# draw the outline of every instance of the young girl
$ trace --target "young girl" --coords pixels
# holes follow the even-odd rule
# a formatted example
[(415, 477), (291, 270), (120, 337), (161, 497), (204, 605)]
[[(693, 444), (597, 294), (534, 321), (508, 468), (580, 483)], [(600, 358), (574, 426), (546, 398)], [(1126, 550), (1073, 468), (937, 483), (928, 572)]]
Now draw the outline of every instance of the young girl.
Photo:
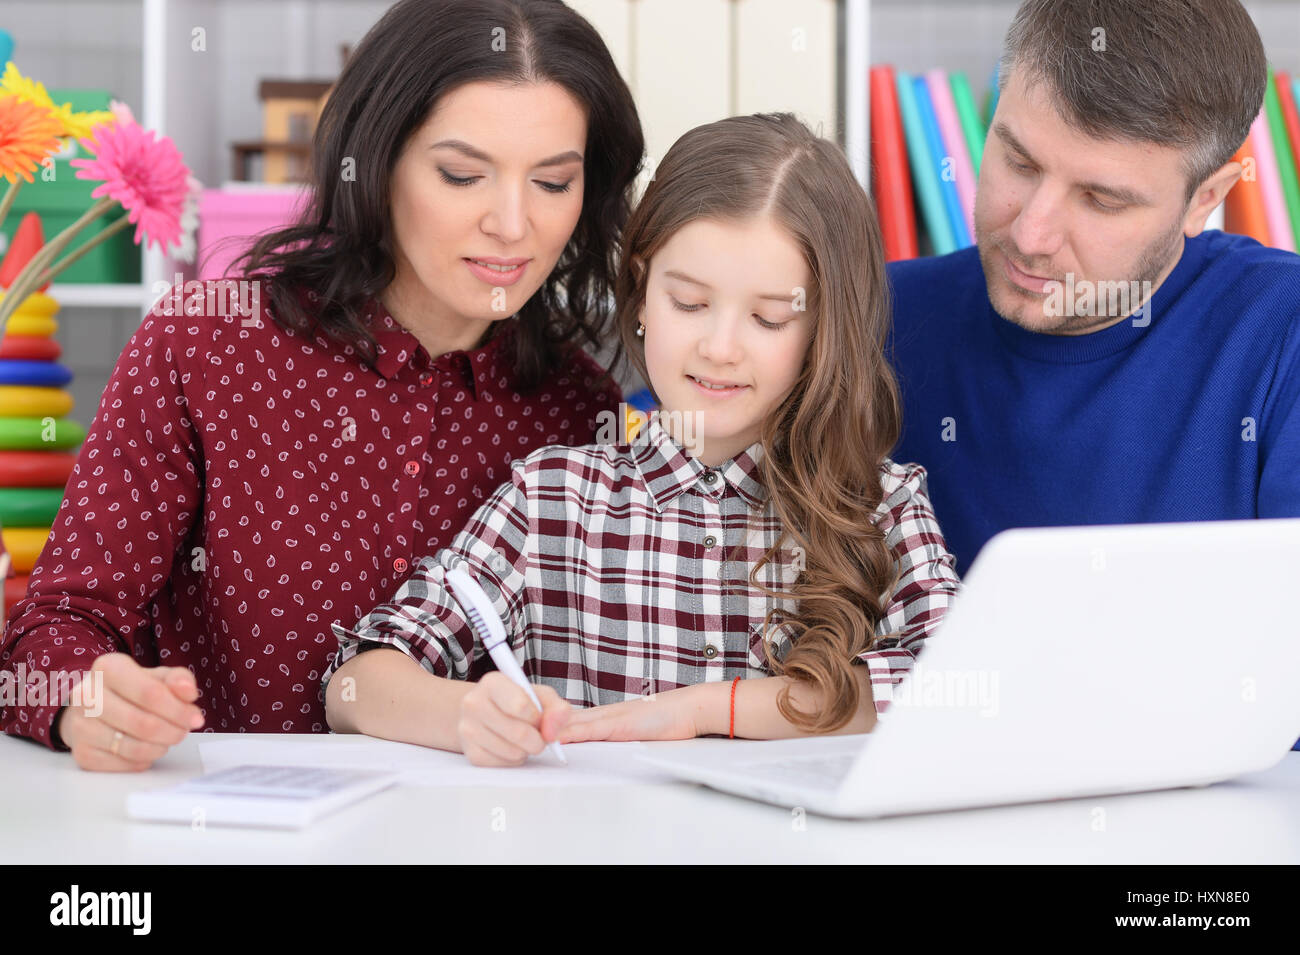
[[(875, 210), (839, 150), (787, 113), (730, 118), (689, 131), (667, 153), (625, 231), (615, 310), (622, 341), (660, 403), (630, 442), (540, 449), (513, 463), (511, 476), (447, 548), (421, 561), (390, 602), (375, 608), (351, 631), (334, 624), (341, 648), (323, 680), (330, 727), (463, 752), (477, 765), (517, 765), (553, 741), (678, 739), (717, 734), (753, 738), (867, 732), (957, 591), (958, 579), (926, 494), (924, 468), (887, 459), (900, 427), (895, 379), (881, 352), (890, 312)], [(461, 562), (491, 599), (543, 709), (494, 667), (443, 579)]]

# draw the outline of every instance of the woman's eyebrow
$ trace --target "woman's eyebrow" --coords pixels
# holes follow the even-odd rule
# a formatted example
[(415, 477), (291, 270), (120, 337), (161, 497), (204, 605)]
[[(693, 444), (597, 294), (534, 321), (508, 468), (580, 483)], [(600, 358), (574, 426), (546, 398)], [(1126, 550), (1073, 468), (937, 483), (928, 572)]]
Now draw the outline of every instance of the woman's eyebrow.
[[(452, 139), (440, 141), (432, 145), (430, 149), (445, 148), (454, 149), (473, 159), (491, 164), (495, 161), (487, 154), (466, 142)], [(583, 163), (583, 157), (580, 153), (571, 150), (542, 160), (534, 164), (533, 168), (563, 165), (574, 162)]]
[[(691, 277), (682, 272), (675, 270), (667, 270), (662, 274), (666, 278), (673, 278), (708, 289), (712, 289), (707, 283)], [(776, 294), (763, 294), (755, 297), (759, 299), (788, 303), (795, 297), (791, 294), (784, 295)]]

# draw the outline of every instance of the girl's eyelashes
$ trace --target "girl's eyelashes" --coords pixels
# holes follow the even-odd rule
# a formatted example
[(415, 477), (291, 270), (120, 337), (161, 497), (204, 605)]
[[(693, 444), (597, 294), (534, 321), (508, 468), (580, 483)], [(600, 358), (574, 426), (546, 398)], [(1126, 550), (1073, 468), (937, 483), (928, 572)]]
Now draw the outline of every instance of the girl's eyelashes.
[[(688, 305), (680, 302), (671, 295), (669, 295), (670, 302), (675, 309), (685, 312), (695, 312), (704, 307), (703, 304), (694, 304)], [(781, 330), (790, 322), (770, 322), (755, 313), (754, 317), (763, 328), (771, 330)]]
[[(483, 177), (468, 177), (462, 178), (453, 176), (439, 167), (439, 173), (443, 181), (450, 185), (457, 186), (467, 186)], [(545, 191), (555, 194), (566, 193), (571, 190), (572, 181), (560, 184), (541, 181), (537, 181), (538, 185), (542, 186)]]

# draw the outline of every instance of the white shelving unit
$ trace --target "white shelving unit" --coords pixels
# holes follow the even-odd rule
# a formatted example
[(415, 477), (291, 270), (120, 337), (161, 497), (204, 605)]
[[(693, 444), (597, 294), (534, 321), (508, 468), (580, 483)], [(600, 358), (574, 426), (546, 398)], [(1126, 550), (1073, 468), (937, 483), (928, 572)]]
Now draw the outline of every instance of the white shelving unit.
[(845, 152), (856, 177), (865, 189), (870, 189), (870, 166), (869, 89), (871, 0), (842, 0), (844, 9), (843, 22), (844, 28), (840, 43), (844, 62), (842, 72), (844, 88), (841, 92), (843, 103)]
[(143, 309), (152, 305), (151, 286), (143, 283), (137, 284), (99, 284), (85, 283), (51, 284), (48, 294), (57, 300), (62, 308), (79, 307), (139, 307)]

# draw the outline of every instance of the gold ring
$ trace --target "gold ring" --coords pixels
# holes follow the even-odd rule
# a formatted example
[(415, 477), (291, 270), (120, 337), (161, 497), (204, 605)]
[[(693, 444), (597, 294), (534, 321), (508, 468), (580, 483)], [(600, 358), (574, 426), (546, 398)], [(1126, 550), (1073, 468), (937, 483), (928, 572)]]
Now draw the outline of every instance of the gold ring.
[(109, 751), (114, 755), (117, 756), (119, 747), (124, 735), (121, 731), (115, 731), (113, 741)]

